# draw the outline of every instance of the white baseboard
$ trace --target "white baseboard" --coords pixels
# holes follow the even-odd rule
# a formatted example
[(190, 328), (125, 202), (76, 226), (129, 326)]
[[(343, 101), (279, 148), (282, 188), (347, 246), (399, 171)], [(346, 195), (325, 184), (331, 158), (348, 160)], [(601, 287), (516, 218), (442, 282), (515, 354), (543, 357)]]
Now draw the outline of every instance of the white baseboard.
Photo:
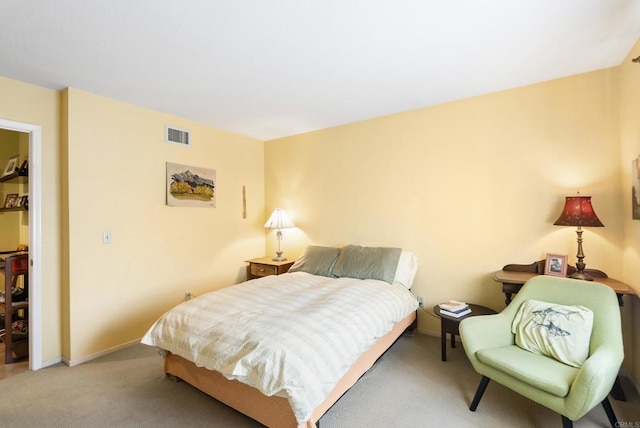
[(62, 362), (62, 357), (56, 357), (56, 358), (42, 362), (42, 366), (39, 368), (45, 368), (59, 363)]
[(417, 329), (418, 333), (436, 337), (440, 337), (440, 332), (436, 332), (429, 330), (419, 328)]
[(86, 356), (79, 359), (73, 360), (69, 360), (65, 358), (62, 358), (62, 362), (70, 367), (90, 361), (95, 359), (112, 353), (140, 343), (141, 338), (138, 338), (120, 345), (92, 354)]

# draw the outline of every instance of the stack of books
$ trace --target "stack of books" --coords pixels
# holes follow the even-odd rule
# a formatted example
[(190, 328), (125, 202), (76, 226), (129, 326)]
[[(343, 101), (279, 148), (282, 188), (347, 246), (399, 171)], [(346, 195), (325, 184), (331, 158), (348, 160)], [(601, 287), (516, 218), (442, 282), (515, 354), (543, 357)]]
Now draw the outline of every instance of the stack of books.
[(457, 318), (471, 313), (471, 309), (467, 303), (457, 301), (453, 300), (449, 300), (449, 301), (439, 304), (440, 312), (441, 315), (444, 315)]

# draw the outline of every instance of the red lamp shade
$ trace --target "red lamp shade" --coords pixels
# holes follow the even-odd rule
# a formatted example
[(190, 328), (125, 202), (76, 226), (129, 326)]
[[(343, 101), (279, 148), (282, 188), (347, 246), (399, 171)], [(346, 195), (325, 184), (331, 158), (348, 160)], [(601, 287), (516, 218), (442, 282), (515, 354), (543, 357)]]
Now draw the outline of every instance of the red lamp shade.
[(572, 226), (601, 227), (604, 226), (595, 213), (591, 203), (591, 196), (568, 196), (566, 199), (564, 208), (561, 214), (553, 225)]

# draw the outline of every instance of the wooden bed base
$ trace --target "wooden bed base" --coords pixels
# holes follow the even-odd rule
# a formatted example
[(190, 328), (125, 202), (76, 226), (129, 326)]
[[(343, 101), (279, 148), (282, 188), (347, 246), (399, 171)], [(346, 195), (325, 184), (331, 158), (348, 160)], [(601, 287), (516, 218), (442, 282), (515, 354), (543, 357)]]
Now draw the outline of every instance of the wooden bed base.
[(298, 425), (287, 399), (283, 397), (263, 395), (259, 390), (235, 380), (228, 380), (218, 372), (200, 367), (181, 357), (168, 352), (164, 363), (165, 373), (170, 376), (174, 376), (183, 380), (221, 402), (235, 409), (261, 423), (271, 428), (309, 428), (314, 427), (316, 423), (322, 416), (348, 389), (352, 387), (363, 374), (372, 367), (377, 360), (416, 320), (416, 313), (412, 312), (408, 317), (395, 324), (394, 328), (384, 336), (377, 340), (371, 348), (361, 355), (320, 405), (314, 411), (310, 419), (303, 424)]

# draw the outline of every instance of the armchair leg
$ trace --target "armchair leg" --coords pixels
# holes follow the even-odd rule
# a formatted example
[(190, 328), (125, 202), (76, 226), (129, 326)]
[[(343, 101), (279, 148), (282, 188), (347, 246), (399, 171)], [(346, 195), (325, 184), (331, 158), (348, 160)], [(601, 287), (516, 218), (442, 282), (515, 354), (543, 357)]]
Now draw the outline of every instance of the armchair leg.
[[(612, 428), (616, 428), (620, 425), (618, 425), (617, 417), (616, 417), (612, 407), (607, 397), (606, 396), (602, 403)], [(572, 421), (563, 415), (562, 415), (562, 422), (563, 428), (572, 428), (573, 426)]]
[(608, 397), (604, 397), (606, 398), (602, 401), (602, 404), (604, 408), (612, 428), (615, 428), (619, 426), (616, 415), (615, 414), (611, 405), (608, 399)]
[(473, 400), (470, 406), (470, 411), (475, 411), (485, 391), (490, 380), (487, 376), (483, 376), (481, 380)]

